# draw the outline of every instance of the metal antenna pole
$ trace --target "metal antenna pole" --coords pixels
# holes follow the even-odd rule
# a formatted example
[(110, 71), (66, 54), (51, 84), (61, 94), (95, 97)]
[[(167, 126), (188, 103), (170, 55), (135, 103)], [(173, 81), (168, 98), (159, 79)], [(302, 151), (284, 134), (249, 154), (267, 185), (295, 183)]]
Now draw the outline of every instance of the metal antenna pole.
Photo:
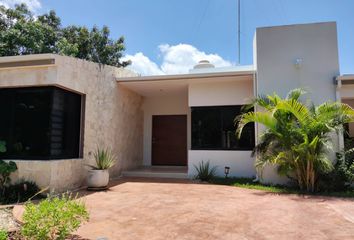
[(240, 1), (242, 0), (238, 0), (238, 64), (241, 64), (241, 41), (240, 37), (241, 33), (240, 28), (240, 23), (241, 19), (240, 14)]

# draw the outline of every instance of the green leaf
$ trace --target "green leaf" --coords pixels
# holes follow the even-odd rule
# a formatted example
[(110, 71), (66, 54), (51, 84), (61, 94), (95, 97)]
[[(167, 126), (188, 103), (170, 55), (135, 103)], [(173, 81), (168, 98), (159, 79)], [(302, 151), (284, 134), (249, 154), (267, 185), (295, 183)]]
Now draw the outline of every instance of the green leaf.
[(6, 150), (6, 142), (4, 141), (0, 141), (0, 153), (2, 153), (6, 152), (7, 148)]

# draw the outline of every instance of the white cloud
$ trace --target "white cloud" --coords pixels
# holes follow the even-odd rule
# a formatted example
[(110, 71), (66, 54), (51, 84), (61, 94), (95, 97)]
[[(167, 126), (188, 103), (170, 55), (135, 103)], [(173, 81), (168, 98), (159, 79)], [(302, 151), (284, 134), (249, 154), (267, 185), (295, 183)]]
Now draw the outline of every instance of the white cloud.
[(0, 0), (0, 5), (2, 5), (8, 8), (11, 7), (11, 8), (15, 6), (17, 4), (25, 3), (31, 11), (35, 12), (39, 10), (42, 6), (41, 7), (41, 2), (38, 0)]
[(142, 75), (160, 75), (165, 73), (160, 69), (158, 65), (152, 61), (142, 53), (140, 52), (137, 53), (133, 55), (127, 55), (122, 59), (123, 61), (130, 60), (132, 61), (132, 64), (129, 66), (127, 68), (132, 70)]
[(130, 59), (132, 61), (132, 65), (128, 67), (130, 69), (142, 75), (150, 75), (173, 74), (187, 73), (197, 63), (201, 60), (208, 60), (217, 67), (225, 67), (233, 65), (230, 61), (225, 60), (217, 54), (208, 54), (204, 52), (199, 50), (195, 47), (191, 45), (187, 44), (180, 44), (171, 46), (167, 44), (163, 44), (158, 46), (162, 60), (161, 66), (159, 66), (142, 53), (140, 52), (133, 55), (126, 55), (124, 60)]

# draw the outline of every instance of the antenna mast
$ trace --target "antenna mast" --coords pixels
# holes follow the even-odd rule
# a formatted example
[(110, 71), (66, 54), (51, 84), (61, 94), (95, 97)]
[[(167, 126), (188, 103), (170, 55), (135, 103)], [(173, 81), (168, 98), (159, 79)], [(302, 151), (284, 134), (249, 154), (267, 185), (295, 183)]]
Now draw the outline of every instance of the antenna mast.
[(240, 37), (241, 33), (240, 28), (240, 23), (241, 19), (240, 14), (240, 7), (241, 3), (239, 2), (242, 0), (238, 0), (238, 63), (240, 66), (241, 62), (241, 41)]

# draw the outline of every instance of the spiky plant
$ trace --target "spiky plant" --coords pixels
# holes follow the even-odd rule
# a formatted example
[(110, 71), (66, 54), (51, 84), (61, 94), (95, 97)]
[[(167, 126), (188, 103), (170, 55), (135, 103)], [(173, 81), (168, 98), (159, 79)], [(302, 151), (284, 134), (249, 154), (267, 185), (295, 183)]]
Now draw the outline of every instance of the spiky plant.
[(194, 166), (197, 172), (195, 178), (200, 180), (203, 181), (208, 181), (212, 180), (215, 176), (216, 170), (216, 166), (212, 167), (210, 165), (209, 161), (205, 163), (203, 161), (197, 166), (194, 165)]
[(104, 170), (108, 169), (112, 167), (116, 164), (116, 157), (112, 154), (111, 150), (107, 149), (103, 149), (97, 148), (97, 149), (94, 154), (94, 155), (96, 166), (92, 165), (90, 165), (93, 169), (98, 170)]
[(256, 168), (261, 169), (267, 164), (276, 164), (281, 175), (294, 176), (300, 188), (309, 191), (315, 191), (319, 173), (328, 172), (333, 168), (333, 164), (328, 158), (328, 150), (330, 149), (333, 139), (330, 134), (343, 131), (343, 124), (354, 121), (354, 110), (346, 104), (335, 102), (326, 102), (318, 106), (308, 106), (302, 103), (299, 99), (305, 92), (301, 89), (293, 89), (284, 99), (275, 94), (264, 97), (259, 97), (254, 101), (253, 106), (259, 106), (263, 110), (259, 112), (250, 112), (242, 114), (236, 121), (238, 125), (237, 131), (238, 137), (242, 133), (243, 127), (250, 122), (256, 122), (265, 126), (266, 128), (265, 132), (261, 135), (259, 144), (255, 148), (253, 154), (257, 153), (258, 157), (256, 163)]

